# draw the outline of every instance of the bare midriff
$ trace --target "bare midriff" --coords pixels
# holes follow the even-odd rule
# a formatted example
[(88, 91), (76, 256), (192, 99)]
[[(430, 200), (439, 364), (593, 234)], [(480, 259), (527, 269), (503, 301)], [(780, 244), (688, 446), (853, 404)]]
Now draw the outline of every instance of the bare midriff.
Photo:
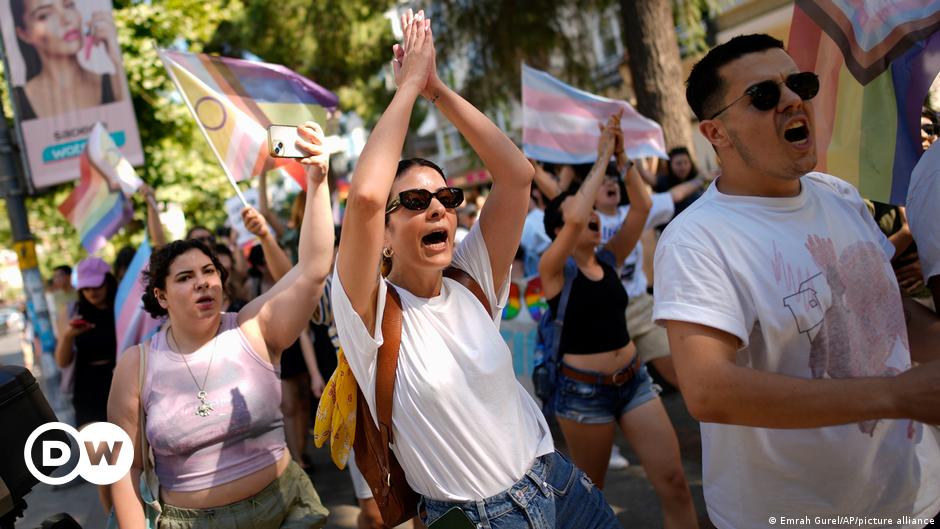
[(285, 450), (280, 460), (260, 470), (231, 482), (196, 491), (176, 492), (161, 488), (161, 500), (165, 503), (176, 507), (188, 509), (206, 509), (224, 506), (246, 499), (258, 493), (283, 474), (291, 460), (289, 452)]
[(581, 355), (565, 354), (562, 359), (563, 363), (578, 369), (597, 372), (605, 374), (613, 374), (625, 368), (632, 362), (636, 352), (636, 347), (631, 340), (627, 345), (616, 350), (598, 353)]

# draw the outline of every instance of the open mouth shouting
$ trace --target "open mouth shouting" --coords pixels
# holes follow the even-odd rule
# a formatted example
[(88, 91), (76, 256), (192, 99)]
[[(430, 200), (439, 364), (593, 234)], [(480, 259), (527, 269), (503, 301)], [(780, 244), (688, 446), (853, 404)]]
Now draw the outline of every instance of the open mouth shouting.
[(215, 303), (215, 298), (209, 295), (203, 295), (198, 298), (196, 302), (197, 307), (202, 310), (211, 310)]
[(598, 221), (596, 220), (591, 220), (588, 224), (587, 226), (590, 231), (595, 232), (599, 232), (600, 230), (600, 226)]
[(784, 139), (792, 145), (799, 148), (807, 148), (810, 144), (810, 134), (809, 123), (805, 117), (800, 117), (790, 121), (785, 127), (784, 132)]
[(448, 234), (447, 230), (443, 228), (439, 228), (432, 231), (421, 238), (422, 247), (435, 252), (446, 250), (448, 239)]

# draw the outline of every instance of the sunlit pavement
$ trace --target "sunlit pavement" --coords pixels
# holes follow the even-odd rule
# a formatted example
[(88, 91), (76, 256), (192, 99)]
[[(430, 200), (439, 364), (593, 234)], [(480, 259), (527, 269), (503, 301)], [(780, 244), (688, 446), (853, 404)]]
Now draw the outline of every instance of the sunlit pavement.
[[(631, 464), (626, 469), (608, 472), (605, 493), (623, 527), (640, 528), (662, 528), (662, 519), (659, 509), (659, 502), (636, 457), (619, 433), (616, 441)], [(82, 482), (63, 487), (54, 487), (38, 484), (26, 498), (28, 505), (24, 516), (16, 524), (16, 529), (33, 529), (39, 527), (43, 520), (56, 513), (68, 512), (86, 529), (105, 527), (106, 517), (99, 503), (95, 485)], [(332, 511), (328, 528), (355, 528), (358, 508), (348, 472), (338, 470), (330, 460), (328, 449), (314, 449), (311, 445), (310, 454), (314, 467), (311, 476), (323, 502)], [(686, 473), (700, 518), (704, 518), (704, 503), (702, 498), (700, 437), (698, 425), (689, 415), (680, 397), (676, 393), (662, 397), (668, 412), (676, 428)], [(20, 349), (19, 332), (0, 337), (0, 364), (22, 365), (24, 360)], [(564, 449), (563, 440), (559, 431), (554, 428), (555, 444)]]

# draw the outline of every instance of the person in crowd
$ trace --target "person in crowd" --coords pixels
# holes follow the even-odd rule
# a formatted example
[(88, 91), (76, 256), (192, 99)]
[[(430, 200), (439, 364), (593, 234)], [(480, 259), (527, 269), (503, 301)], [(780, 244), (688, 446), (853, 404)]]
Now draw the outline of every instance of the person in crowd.
[[(674, 388), (679, 389), (668, 345), (668, 340), (664, 329), (653, 322), (652, 317), (653, 299), (647, 290), (650, 284), (643, 267), (644, 259), (644, 246), (641, 242), (635, 245), (620, 269), (620, 277), (629, 299), (626, 315), (628, 333), (636, 346), (640, 364), (651, 365), (659, 378)], [(606, 245), (620, 229), (631, 208), (629, 200), (622, 205), (623, 182), (615, 167), (609, 165), (605, 180), (598, 190), (594, 205), (600, 221), (601, 243)], [(645, 223), (644, 233), (656, 226), (665, 224), (674, 216), (675, 206), (700, 190), (702, 181), (693, 179), (674, 186), (668, 192), (652, 194), (650, 211)]]
[(216, 243), (216, 238), (212, 231), (206, 227), (201, 225), (197, 225), (190, 228), (187, 232), (185, 238), (187, 240), (196, 240), (202, 243), (208, 247)]
[[(116, 361), (117, 343), (114, 310), (117, 282), (107, 263), (98, 257), (88, 257), (79, 262), (77, 269), (77, 301), (59, 315), (58, 327), (60, 331), (55, 350), (55, 362), (65, 375), (62, 386), (71, 386), (72, 403), (75, 414), (75, 423), (80, 428), (91, 423), (107, 421), (107, 403)], [(99, 499), (105, 512), (111, 511), (111, 500), (108, 487), (99, 487)]]
[[(654, 319), (665, 326), (685, 402), (693, 416), (701, 421), (704, 493), (709, 516), (717, 527), (765, 527), (769, 518), (795, 512), (810, 519), (851, 513), (862, 518), (933, 518), (940, 509), (940, 448), (935, 435), (920, 422), (940, 423), (940, 368), (937, 332), (905, 324), (905, 311), (920, 308), (901, 297), (889, 261), (894, 249), (874, 223), (855, 188), (836, 177), (812, 171), (817, 162), (813, 100), (820, 87), (815, 73), (801, 72), (778, 39), (760, 34), (739, 36), (709, 51), (688, 76), (686, 95), (704, 137), (713, 145), (721, 162), (722, 174), (706, 192), (664, 231), (655, 255), (656, 283)], [(912, 367), (912, 358), (926, 364)]]
[[(287, 439), (287, 445), (293, 458), (304, 471), (312, 471), (312, 465), (305, 453), (308, 439), (309, 424), (311, 413), (311, 393), (318, 398), (326, 384), (319, 370), (309, 328), (305, 328), (297, 340), (282, 352), (280, 365), (281, 391), (281, 409), (284, 419), (284, 428)], [(263, 215), (257, 210), (248, 206), (241, 214), (246, 228), (259, 239), (260, 243), (252, 248), (249, 259), (253, 265), (251, 298), (261, 296), (287, 274), (291, 268), (290, 258), (271, 233)]]
[[(521, 247), (524, 252), (524, 275), (529, 278), (538, 274), (538, 263), (541, 256), (551, 243), (551, 239), (546, 235), (544, 227), (544, 220), (545, 196), (542, 192), (540, 186), (532, 185), (530, 193), (529, 210), (525, 220), (521, 240)], [(537, 162), (530, 160), (534, 167), (536, 172), (543, 171)]]
[(940, 228), (940, 217), (937, 213), (937, 205), (940, 201), (940, 144), (934, 142), (922, 156), (912, 172), (906, 203), (906, 215), (912, 236), (917, 245), (920, 264), (921, 279), (930, 291), (935, 312), (940, 313)]
[[(307, 166), (308, 203), (300, 247), (300, 262), (275, 285), (236, 313), (221, 313), (225, 271), (209, 248), (197, 240), (175, 241), (152, 253), (144, 299), (145, 308), (154, 316), (167, 316), (167, 325), (143, 346), (147, 365), (141, 390), (137, 389), (140, 355), (135, 347), (127, 350), (116, 367), (108, 411), (109, 421), (124, 429), (133, 440), (140, 437), (139, 411), (145, 413), (145, 433), (154, 452), (162, 506), (160, 527), (203, 528), (251, 526), (261, 528), (322, 527), (327, 515), (311, 482), (286, 451), (277, 367), (282, 351), (299, 337), (319, 301), (330, 266), (333, 234), (329, 192), (325, 181), (328, 159), (322, 148), (324, 136), (318, 124), (309, 122), (298, 127), (298, 148), (310, 155), (301, 161)], [(121, 527), (143, 527), (143, 509), (137, 485), (143, 462), (139, 443), (135, 443), (134, 463), (128, 475), (112, 485), (117, 521)]]
[[(664, 193), (679, 185), (691, 183), (694, 187), (692, 193), (686, 193), (685, 198), (676, 202), (674, 208), (674, 217), (678, 215), (702, 195), (705, 182), (704, 176), (699, 173), (688, 149), (684, 147), (675, 147), (668, 152), (669, 158), (666, 168), (666, 173), (660, 176), (653, 187), (657, 193)], [(660, 226), (667, 223), (656, 224)]]
[[(562, 361), (554, 405), (557, 419), (574, 461), (598, 487), (603, 487), (616, 425), (620, 426), (626, 438), (636, 452), (661, 502), (665, 527), (671, 529), (697, 526), (696, 515), (681, 463), (677, 438), (645, 367), (641, 364), (624, 317), (629, 297), (620, 281), (619, 268), (638, 242), (651, 207), (651, 199), (639, 172), (630, 166), (623, 151), (619, 114), (608, 121), (599, 140), (598, 159), (581, 188), (575, 193), (563, 192), (548, 204), (545, 215), (545, 230), (554, 241), (541, 257), (539, 269), (544, 295), (553, 314), (559, 313), (563, 287), (570, 280), (570, 289), (562, 325), (558, 354)], [(608, 162), (615, 153), (618, 157), (616, 171), (626, 172), (631, 207), (615, 234), (598, 250), (602, 240), (600, 219), (594, 209), (594, 203), (604, 183)], [(570, 271), (569, 263), (576, 264), (576, 270)]]
[(938, 129), (938, 124), (937, 113), (927, 107), (923, 107), (921, 117), (920, 136), (922, 149), (926, 152), (930, 147), (940, 136), (940, 129)]
[(117, 39), (117, 32), (110, 11), (96, 11), (86, 24), (74, 1), (11, 0), (10, 5), (18, 43), (26, 68), (26, 82), (21, 86), (15, 86), (13, 95), (21, 120), (53, 117), (65, 113), (118, 101), (123, 98), (122, 74), (97, 74), (81, 66), (78, 59), (79, 52), (86, 47), (102, 44), (116, 72), (122, 72), (122, 61)]
[[(71, 282), (72, 276), (72, 270), (71, 266), (65, 264), (54, 267), (47, 298), (47, 304), (50, 321), (55, 322), (60, 322), (60, 315), (68, 312), (68, 308), (76, 301), (76, 291)], [(57, 339), (61, 337), (62, 333), (68, 329), (57, 325), (53, 325), (53, 330)]]
[[(551, 434), (538, 406), (514, 376), (511, 355), (497, 328), (507, 298), (509, 269), (519, 243), (534, 170), (521, 152), (488, 118), (442, 82), (436, 74), (430, 20), (409, 11), (403, 15), (404, 45), (395, 45), (393, 62), (397, 91), (369, 137), (352, 177), (332, 288), (333, 311), (343, 349), (374, 417), (376, 368), (387, 289), (392, 288), (400, 298), (402, 313), (401, 345), (392, 408), (393, 449), (410, 485), (422, 498), (417, 513), (428, 525), (455, 507), (473, 523), (496, 529), (511, 527), (617, 527), (616, 519), (599, 490), (566, 458), (554, 450)], [(417, 96), (424, 96), (457, 128), (493, 176), (493, 186), (478, 219), (463, 242), (455, 247), (456, 209), (462, 204), (462, 190), (447, 186), (445, 175), (434, 163), (421, 159), (399, 159)], [(481, 290), (490, 311), (466, 286), (441, 274), (450, 265), (468, 274)]]
[(115, 363), (117, 342), (115, 330), (114, 309), (117, 281), (106, 262), (96, 257), (87, 257), (77, 265), (78, 300), (67, 310), (60, 313), (58, 326), (62, 331), (55, 350), (55, 357), (58, 367), (64, 368), (75, 362), (73, 404), (75, 408), (76, 422), (79, 427), (94, 422), (107, 421), (107, 402)]
[(471, 227), (475, 223), (477, 215), (477, 207), (473, 204), (467, 204), (457, 209), (457, 226), (455, 234), (455, 243), (459, 244), (469, 232)]
[(222, 267), (226, 272), (227, 279), (223, 287), (223, 300), (222, 302), (223, 312), (237, 312), (247, 304), (247, 293), (246, 286), (243, 282), (239, 284), (232, 274), (234, 259), (232, 252), (227, 244), (217, 243), (211, 248), (219, 261)]

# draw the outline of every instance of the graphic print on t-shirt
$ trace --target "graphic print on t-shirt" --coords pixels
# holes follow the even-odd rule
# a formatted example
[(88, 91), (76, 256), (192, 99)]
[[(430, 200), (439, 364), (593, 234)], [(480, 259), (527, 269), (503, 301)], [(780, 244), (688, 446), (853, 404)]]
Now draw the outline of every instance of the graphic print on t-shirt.
[[(805, 246), (820, 271), (799, 283), (796, 289), (783, 298), (783, 303), (792, 314), (799, 333), (806, 335), (810, 344), (809, 365), (813, 378), (848, 378), (893, 376), (899, 373), (899, 368), (888, 365), (888, 360), (899, 340), (904, 349), (908, 348), (907, 334), (896, 285), (886, 271), (883, 251), (873, 242), (861, 241), (848, 245), (839, 256), (831, 239), (810, 234)], [(866, 421), (858, 424), (862, 432), (872, 434), (878, 421)]]

